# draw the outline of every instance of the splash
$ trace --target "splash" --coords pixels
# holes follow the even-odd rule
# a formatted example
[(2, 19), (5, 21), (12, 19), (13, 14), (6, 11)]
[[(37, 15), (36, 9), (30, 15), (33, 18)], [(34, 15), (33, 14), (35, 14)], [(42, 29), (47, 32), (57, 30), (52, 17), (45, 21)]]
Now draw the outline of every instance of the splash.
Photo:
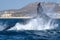
[(49, 22), (47, 23), (42, 22), (45, 21), (41, 18), (34, 18), (36, 19), (31, 19), (29, 23), (28, 21), (28, 23), (24, 25), (20, 23), (16, 23), (16, 25), (10, 29), (8, 30), (50, 30), (55, 28), (59, 25), (58, 24), (54, 24), (53, 21), (51, 25), (51, 21), (53, 20), (49, 20)]
[(55, 5), (51, 8), (50, 7), (50, 11), (49, 9), (48, 12), (46, 13), (45, 14), (43, 8), (40, 3), (38, 3), (37, 8), (37, 15), (34, 19), (33, 17), (29, 22), (26, 22), (28, 23), (24, 25), (20, 23), (16, 23), (16, 24), (13, 28), (9, 29), (9, 30), (13, 29), (12, 30), (16, 29), (14, 30), (46, 30), (55, 29), (58, 25), (59, 24), (54, 24), (55, 21), (48, 16), (48, 14), (51, 15), (48, 13), (49, 12), (51, 12), (52, 11)]
[[(55, 29), (56, 27), (58, 27), (58, 24), (55, 24), (55, 22), (54, 19), (53, 19), (50, 17), (52, 15), (53, 18), (53, 16), (52, 13), (49, 12), (52, 12), (52, 10), (53, 10), (54, 6), (52, 8), (50, 8), (50, 10), (48, 10), (48, 12), (45, 12), (45, 10), (43, 10), (44, 8), (42, 7), (40, 3), (38, 3), (38, 5), (37, 5), (37, 15), (35, 17), (28, 20), (22, 19), (21, 21), (20, 19), (3, 19), (3, 20), (0, 20), (0, 30), (51, 30), (51, 29)], [(1, 23), (1, 21), (3, 22)], [(50, 13), (50, 14), (49, 13)], [(50, 16), (49, 16), (50, 15)]]

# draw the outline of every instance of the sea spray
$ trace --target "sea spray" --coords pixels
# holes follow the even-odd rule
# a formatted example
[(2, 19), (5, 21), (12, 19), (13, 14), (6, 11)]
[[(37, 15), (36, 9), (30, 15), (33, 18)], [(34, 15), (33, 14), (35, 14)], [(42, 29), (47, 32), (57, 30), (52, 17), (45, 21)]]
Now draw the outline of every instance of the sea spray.
[[(50, 29), (53, 29), (56, 28), (58, 25), (57, 24), (54, 24), (55, 21), (53, 21), (54, 19), (51, 18), (47, 15), (47, 13), (44, 12), (43, 8), (39, 2), (37, 6), (37, 16), (31, 19), (29, 22), (27, 22), (27, 24), (24, 25), (24, 24), (21, 24), (21, 23), (16, 23), (16, 25), (13, 28), (15, 28), (16, 30), (47, 30), (47, 29), (50, 30)], [(50, 10), (48, 10), (48, 12), (51, 12), (53, 9), (55, 5), (52, 8), (50, 8)], [(48, 14), (49, 14), (49, 13)], [(24, 23), (24, 22), (23, 23)]]

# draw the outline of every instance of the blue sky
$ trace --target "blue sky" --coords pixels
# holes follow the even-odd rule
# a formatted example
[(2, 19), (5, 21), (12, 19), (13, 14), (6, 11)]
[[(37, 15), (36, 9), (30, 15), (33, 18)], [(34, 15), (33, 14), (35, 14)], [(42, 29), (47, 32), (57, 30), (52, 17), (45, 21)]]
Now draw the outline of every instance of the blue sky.
[(60, 0), (0, 0), (0, 12), (2, 10), (13, 9), (17, 9), (21, 8), (30, 3), (35, 2), (41, 2), (39, 1), (44, 2), (55, 2), (59, 3), (60, 1)]

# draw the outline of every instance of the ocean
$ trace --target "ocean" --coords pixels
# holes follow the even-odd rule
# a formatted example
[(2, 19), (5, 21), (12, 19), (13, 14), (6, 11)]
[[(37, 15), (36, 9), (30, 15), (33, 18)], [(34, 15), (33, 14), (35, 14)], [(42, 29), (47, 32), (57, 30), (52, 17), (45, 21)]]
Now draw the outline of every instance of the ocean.
[(30, 30), (24, 30), (22, 31), (0, 31), (0, 40), (60, 40), (60, 31), (54, 30), (50, 30), (42, 31), (32, 30), (28, 31)]
[[(21, 30), (21, 29), (20, 30), (16, 30), (14, 29), (14, 30), (8, 30), (11, 27), (12, 28), (12, 26), (16, 25), (17, 22), (19, 22), (24, 25), (23, 27), (26, 25), (24, 24), (26, 22), (26, 20), (30, 20), (30, 19), (26, 19), (24, 20), (24, 19), (0, 19), (0, 40), (60, 40), (60, 30), (59, 29), (60, 29), (60, 19), (57, 19), (57, 20), (56, 19), (54, 24), (56, 24), (57, 23), (58, 24), (58, 27), (54, 29), (48, 29), (48, 30), (44, 30), (42, 29), (42, 30)], [(6, 27), (8, 27), (7, 29)], [(4, 28), (6, 28), (5, 30)], [(29, 28), (29, 25), (28, 28)], [(47, 28), (47, 25), (46, 28)], [(40, 28), (41, 29), (42, 27)], [(24, 23), (23, 22), (24, 22)], [(35, 22), (34, 22), (35, 23)], [(30, 25), (31, 25), (31, 24)], [(35, 25), (35, 24), (34, 24)], [(18, 26), (18, 25), (17, 26)], [(22, 27), (22, 26), (21, 26)], [(38, 26), (37, 26), (38, 27)], [(20, 28), (20, 27), (19, 28)], [(54, 28), (54, 27), (53, 27)], [(23, 28), (24, 29), (24, 28)], [(34, 29), (34, 28), (33, 28)], [(3, 29), (4, 29), (4, 30)], [(1, 31), (2, 30), (2, 31)]]

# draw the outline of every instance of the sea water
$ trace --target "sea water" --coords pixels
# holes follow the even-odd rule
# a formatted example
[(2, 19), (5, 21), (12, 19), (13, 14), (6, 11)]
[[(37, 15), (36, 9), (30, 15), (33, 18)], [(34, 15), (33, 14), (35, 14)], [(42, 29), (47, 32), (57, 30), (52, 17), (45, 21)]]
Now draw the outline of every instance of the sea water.
[[(26, 19), (24, 20), (24, 19), (0, 19), (0, 24), (1, 26), (0, 27), (2, 27), (2, 29), (0, 29), (0, 30), (4, 29), (6, 27), (9, 25), (11, 26), (11, 24), (16, 24), (13, 26), (12, 29), (9, 30), (9, 29), (7, 31), (0, 31), (0, 40), (60, 40), (60, 36), (59, 35), (60, 35), (60, 30), (59, 29), (60, 27), (59, 26), (60, 26), (60, 21), (59, 21), (60, 19), (56, 19), (54, 24), (58, 24), (58, 26), (56, 28), (54, 26), (52, 26), (53, 29), (51, 29), (50, 25), (49, 28), (47, 28), (48, 27), (47, 25), (45, 26), (46, 28), (44, 29), (44, 27), (43, 26), (41, 26), (41, 24), (39, 25), (40, 26), (39, 29), (37, 28), (38, 27), (38, 25), (36, 25), (36, 23), (35, 23), (36, 20), (34, 19), (34, 21), (32, 20), (29, 22), (25, 24), (23, 24), (22, 22), (28, 20), (28, 19)], [(36, 28), (35, 27), (29, 29), (29, 25), (31, 25), (32, 26), (32, 24), (35, 24), (33, 26), (35, 26), (36, 25)], [(34, 22), (34, 23), (30, 24), (30, 22)], [(23, 28), (24, 28), (19, 30), (20, 27)], [(26, 26), (26, 24), (29, 24), (28, 26)], [(26, 30), (26, 29), (29, 29), (29, 30)], [(21, 25), (23, 25), (22, 27)], [(14, 27), (16, 28), (14, 29)], [(12, 30), (13, 28), (14, 30)], [(33, 31), (32, 29), (34, 29)], [(49, 21), (50, 24), (50, 21)], [(18, 25), (20, 25), (18, 26)], [(3, 27), (3, 26), (5, 26)], [(24, 29), (25, 28), (25, 30)], [(30, 19), (29, 19), (30, 20)], [(49, 25), (49, 24), (48, 24)], [(25, 26), (25, 27), (24, 26)], [(28, 28), (27, 27), (28, 27)], [(49, 28), (50, 28), (50, 29)], [(55, 29), (54, 29), (55, 28)], [(31, 30), (30, 30), (31, 29)], [(41, 30), (40, 30), (41, 29)]]

